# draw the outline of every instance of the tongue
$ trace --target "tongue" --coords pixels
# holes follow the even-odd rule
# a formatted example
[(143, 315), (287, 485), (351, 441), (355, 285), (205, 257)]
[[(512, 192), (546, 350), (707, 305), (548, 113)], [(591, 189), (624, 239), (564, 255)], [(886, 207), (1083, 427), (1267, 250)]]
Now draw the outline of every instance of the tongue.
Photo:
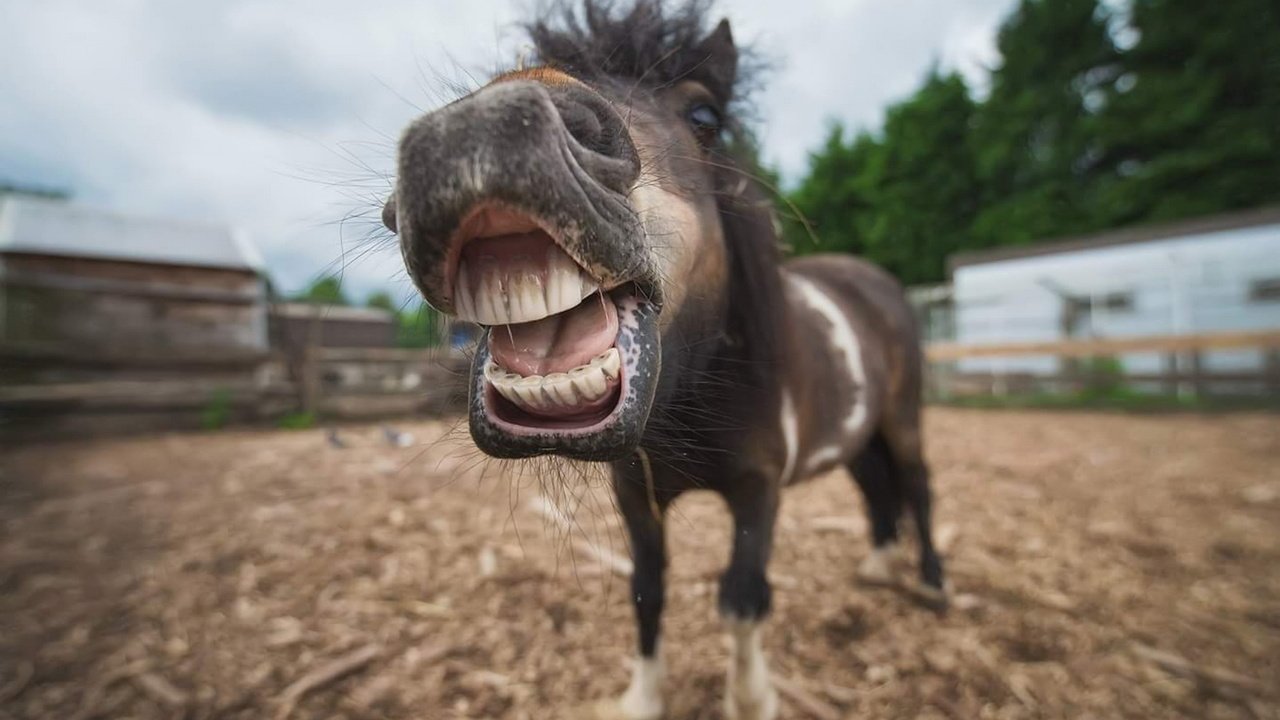
[(617, 308), (607, 296), (597, 293), (588, 297), (572, 309), (532, 322), (492, 327), (488, 343), (491, 355), (498, 365), (508, 371), (525, 376), (566, 372), (576, 367), (587, 364), (596, 356), (614, 346), (618, 330)]

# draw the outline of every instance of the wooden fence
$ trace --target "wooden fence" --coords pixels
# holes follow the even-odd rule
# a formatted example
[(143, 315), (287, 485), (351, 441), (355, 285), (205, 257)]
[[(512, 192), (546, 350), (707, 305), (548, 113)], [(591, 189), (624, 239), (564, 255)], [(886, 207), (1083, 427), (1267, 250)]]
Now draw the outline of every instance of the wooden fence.
[[(294, 356), (281, 352), (216, 354), (194, 353), (141, 357), (123, 352), (70, 353), (45, 349), (0, 348), (0, 439), (23, 439), (202, 427), (212, 422), (269, 424), (291, 414), (306, 413), (323, 420), (367, 419), (438, 414), (461, 409), (465, 401), (468, 358), (458, 351), (381, 348), (324, 348), (310, 345)], [(962, 396), (1075, 391), (1117, 378), (1093, 378), (1094, 365), (1064, 361), (1055, 373), (961, 373), (956, 362), (967, 358), (1054, 357), (1070, 361), (1152, 353), (1164, 357), (1161, 372), (1124, 374), (1120, 379), (1127, 384), (1142, 384), (1169, 394), (1207, 396), (1226, 384), (1246, 388), (1254, 394), (1280, 400), (1280, 330), (1187, 335), (976, 345), (934, 344), (927, 347), (927, 396), (937, 401)], [(1255, 371), (1214, 372), (1205, 361), (1206, 354), (1226, 350), (1260, 350), (1264, 361)]]
[[(1280, 330), (1192, 334), (1188, 335), (1082, 339), (1065, 341), (986, 344), (935, 343), (926, 347), (928, 396), (932, 399), (981, 394), (1000, 395), (1033, 392), (1072, 392), (1101, 383), (1119, 380), (1126, 384), (1152, 388), (1171, 394), (1210, 396), (1227, 387), (1238, 388), (1233, 394), (1248, 394), (1280, 399)], [(1049, 357), (1062, 359), (1059, 371), (1050, 374), (1027, 372), (961, 372), (956, 363), (964, 359)], [(1161, 371), (1152, 373), (1123, 373), (1118, 377), (1098, 377), (1098, 373), (1111, 373), (1113, 368), (1079, 361), (1140, 354), (1158, 355), (1162, 358)], [(1213, 371), (1205, 360), (1208, 353), (1234, 350), (1256, 350), (1261, 352), (1262, 362), (1258, 369), (1243, 371)]]
[(0, 374), (10, 379), (0, 383), (0, 439), (21, 440), (109, 433), (132, 433), (171, 429), (189, 429), (226, 424), (269, 424), (302, 412), (326, 421), (437, 414), (461, 407), (465, 399), (465, 378), (468, 359), (458, 351), (308, 347), (299, 366), (283, 353), (187, 354), (142, 357), (125, 353), (73, 353), (0, 349)]

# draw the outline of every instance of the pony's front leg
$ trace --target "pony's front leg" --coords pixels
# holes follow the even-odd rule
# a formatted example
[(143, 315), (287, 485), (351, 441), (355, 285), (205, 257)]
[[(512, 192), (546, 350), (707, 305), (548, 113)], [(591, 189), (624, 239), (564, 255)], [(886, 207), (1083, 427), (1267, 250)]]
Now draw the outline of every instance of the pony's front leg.
[(777, 716), (778, 698), (771, 681), (761, 642), (762, 624), (771, 608), (771, 590), (766, 574), (779, 498), (777, 486), (766, 479), (757, 477), (733, 484), (725, 493), (734, 521), (733, 549), (730, 564), (720, 581), (719, 608), (728, 630), (731, 645), (724, 704), (725, 716), (731, 720), (772, 720)]
[(638, 653), (633, 663), (631, 682), (621, 698), (596, 715), (602, 718), (621, 718), (625, 720), (657, 720), (665, 712), (661, 689), (665, 679), (665, 668), (660, 653), (660, 624), (664, 601), (664, 576), (666, 561), (664, 528), (662, 520), (669, 498), (664, 497), (656, 508), (651, 501), (644, 479), (622, 467), (614, 470), (614, 488), (619, 508), (627, 527), (634, 567), (631, 583), (631, 599), (634, 607), (638, 631)]

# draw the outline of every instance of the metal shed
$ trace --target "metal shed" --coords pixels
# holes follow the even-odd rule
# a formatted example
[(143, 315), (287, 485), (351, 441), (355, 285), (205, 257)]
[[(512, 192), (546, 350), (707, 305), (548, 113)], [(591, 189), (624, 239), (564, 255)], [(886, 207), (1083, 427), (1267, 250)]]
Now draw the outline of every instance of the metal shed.
[[(1159, 225), (1147, 226), (1031, 246), (961, 254), (951, 258), (956, 342), (971, 345), (1087, 339), (1129, 338), (1280, 329), (1280, 206)], [(1053, 357), (964, 358), (958, 365), (962, 372), (1050, 374), (1062, 371), (1063, 359)], [(1205, 371), (1236, 373), (1261, 369), (1266, 361), (1261, 351), (1243, 349), (1205, 353), (1203, 360)], [(1160, 372), (1165, 359), (1154, 353), (1134, 353), (1120, 358), (1127, 374), (1147, 374)]]

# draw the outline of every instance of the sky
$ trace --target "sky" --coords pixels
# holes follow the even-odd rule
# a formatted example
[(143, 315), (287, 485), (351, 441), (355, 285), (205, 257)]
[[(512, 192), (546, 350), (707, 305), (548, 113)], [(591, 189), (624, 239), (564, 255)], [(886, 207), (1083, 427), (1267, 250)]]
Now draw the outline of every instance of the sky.
[[(378, 205), (390, 191), (395, 139), (411, 119), (456, 97), (456, 87), (477, 87), (498, 67), (510, 66), (526, 45), (517, 25), (536, 5), (523, 0), (44, 0), (0, 0), (0, 181), (68, 189), (79, 203), (123, 212), (231, 224), (248, 232), (262, 253), (277, 287), (291, 293), (326, 273), (341, 272), (349, 296), (358, 301), (377, 289), (405, 299), (413, 293), (393, 243), (369, 241), (378, 228)], [(933, 65), (962, 72), (980, 94), (987, 69), (998, 64), (994, 34), (1015, 0), (720, 0), (716, 13), (730, 19), (737, 41), (751, 44), (771, 65), (755, 104), (765, 160), (780, 168), (786, 182), (798, 178), (834, 120), (857, 129), (877, 129), (886, 106), (911, 94)]]

